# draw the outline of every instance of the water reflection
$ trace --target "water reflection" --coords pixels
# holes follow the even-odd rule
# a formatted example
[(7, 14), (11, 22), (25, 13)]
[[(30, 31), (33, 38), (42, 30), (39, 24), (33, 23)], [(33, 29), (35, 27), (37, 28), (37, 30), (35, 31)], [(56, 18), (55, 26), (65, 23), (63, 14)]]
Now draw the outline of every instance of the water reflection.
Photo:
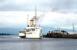
[[(13, 42), (13, 40), (9, 42), (8, 40), (7, 43), (5, 39), (5, 42), (0, 42), (0, 50), (77, 50), (77, 40), (75, 39), (49, 39), (35, 40), (28, 40), (22, 39), (24, 40), (21, 39), (17, 40), (19, 39), (15, 40)], [(0, 39), (0, 41), (1, 41), (1, 40)], [(20, 43), (20, 41), (21, 41), (21, 42)]]

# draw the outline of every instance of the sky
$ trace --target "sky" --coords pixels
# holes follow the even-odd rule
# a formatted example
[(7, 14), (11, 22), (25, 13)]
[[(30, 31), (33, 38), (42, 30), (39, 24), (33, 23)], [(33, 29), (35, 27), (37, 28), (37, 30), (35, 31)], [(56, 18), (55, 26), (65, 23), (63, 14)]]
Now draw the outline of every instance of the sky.
[(55, 28), (59, 27), (67, 29), (72, 29), (72, 25), (74, 24), (76, 29), (77, 25), (77, 5), (76, 7), (77, 3), (77, 0), (0, 0), (0, 28), (7, 27), (22, 27), (26, 25), (27, 14), (28, 16), (29, 14), (30, 19), (33, 15), (34, 17), (34, 10), (36, 6), (37, 8), (37, 13), (40, 18), (40, 21), (39, 19), (38, 24), (42, 25), (40, 26), (57, 27)]

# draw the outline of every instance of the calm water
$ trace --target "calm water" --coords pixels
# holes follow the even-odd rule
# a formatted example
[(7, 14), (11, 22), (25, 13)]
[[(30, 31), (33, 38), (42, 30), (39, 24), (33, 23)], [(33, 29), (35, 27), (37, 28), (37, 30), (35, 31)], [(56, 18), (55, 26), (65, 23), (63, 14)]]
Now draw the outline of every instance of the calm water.
[(77, 50), (77, 40), (75, 39), (56, 39), (52, 38), (50, 39), (46, 38), (40, 39), (21, 39), (16, 36), (8, 36), (10, 37), (6, 36), (0, 36), (0, 50)]

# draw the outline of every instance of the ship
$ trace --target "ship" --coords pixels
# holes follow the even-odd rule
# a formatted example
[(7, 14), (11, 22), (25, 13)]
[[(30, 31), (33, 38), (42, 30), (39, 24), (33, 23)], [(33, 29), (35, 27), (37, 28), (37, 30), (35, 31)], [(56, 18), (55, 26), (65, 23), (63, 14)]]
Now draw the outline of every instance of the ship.
[(27, 26), (27, 27), (21, 31), (19, 31), (19, 37), (22, 38), (34, 38), (35, 39), (36, 38), (41, 39), (42, 37), (42, 28), (41, 27), (37, 25), (38, 19), (37, 14), (35, 9), (35, 14), (29, 21), (28, 19)]

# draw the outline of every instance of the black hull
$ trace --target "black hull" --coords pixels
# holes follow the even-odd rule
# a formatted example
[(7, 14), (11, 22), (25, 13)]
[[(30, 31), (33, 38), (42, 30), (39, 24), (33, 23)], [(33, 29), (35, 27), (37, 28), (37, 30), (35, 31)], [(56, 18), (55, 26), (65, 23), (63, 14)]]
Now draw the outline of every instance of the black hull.
[(25, 36), (20, 36), (20, 38), (25, 38)]

